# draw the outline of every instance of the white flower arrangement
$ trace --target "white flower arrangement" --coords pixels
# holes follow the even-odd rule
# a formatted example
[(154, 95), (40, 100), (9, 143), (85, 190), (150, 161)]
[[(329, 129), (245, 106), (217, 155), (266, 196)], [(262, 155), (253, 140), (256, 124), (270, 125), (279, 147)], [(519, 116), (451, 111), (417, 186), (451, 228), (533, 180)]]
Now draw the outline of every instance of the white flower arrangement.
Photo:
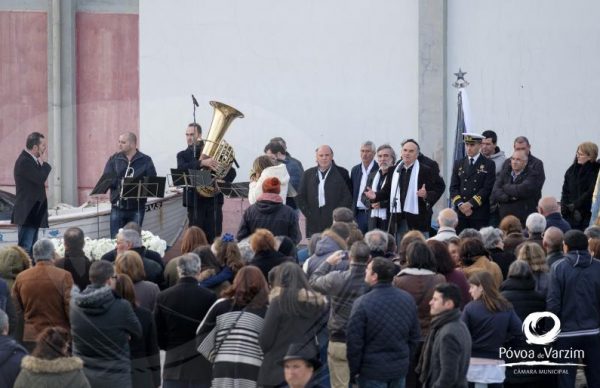
[[(88, 237), (85, 237), (85, 242), (83, 250), (86, 256), (93, 261), (100, 260), (103, 255), (116, 247), (116, 240), (107, 238), (96, 239), (92, 239)], [(148, 231), (142, 231), (141, 237), (143, 246), (147, 249), (153, 250), (157, 252), (163, 257), (167, 247), (166, 241)], [(55, 247), (57, 255), (64, 257), (65, 247), (62, 239), (53, 238), (52, 241)]]

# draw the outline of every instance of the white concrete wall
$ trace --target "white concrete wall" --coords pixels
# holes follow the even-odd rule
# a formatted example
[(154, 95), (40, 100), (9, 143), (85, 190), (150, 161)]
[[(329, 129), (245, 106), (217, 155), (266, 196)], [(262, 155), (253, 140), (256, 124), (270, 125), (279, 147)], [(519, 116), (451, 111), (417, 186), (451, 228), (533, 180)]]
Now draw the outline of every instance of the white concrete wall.
[(314, 149), (318, 144), (327, 143), (333, 146), (337, 163), (348, 168), (359, 162), (359, 144), (368, 138), (377, 143), (390, 142), (397, 147), (403, 138), (417, 137), (418, 91), (418, 0), (385, 0), (374, 2), (354, 0), (299, 1), (255, 0), (208, 1), (180, 0), (174, 3), (157, 0), (142, 0), (140, 4), (140, 119), (141, 149), (152, 156), (160, 174), (175, 166), (175, 153), (185, 147), (184, 131), (188, 122), (192, 121), (192, 106), (190, 94), (194, 93), (200, 104), (196, 119), (207, 132), (213, 111), (207, 102), (211, 100), (222, 101), (242, 111), (246, 117), (233, 122), (225, 138), (235, 148), (241, 167), (238, 171), (239, 180), (247, 180), (251, 163), (271, 137), (282, 136), (287, 140), (290, 152), (308, 167), (314, 165)]
[[(448, 67), (449, 81), (456, 78), (450, 75), (460, 68), (468, 72), (466, 79), (472, 82), (468, 89), (475, 131), (493, 129), (499, 134), (499, 146), (511, 155), (513, 138), (519, 135), (526, 135), (532, 144), (532, 153), (544, 161), (547, 178), (543, 191), (544, 195), (560, 196), (564, 172), (573, 161), (577, 145), (584, 141), (600, 142), (600, 111), (598, 105), (600, 91), (600, 3), (588, 0), (559, 1), (479, 0), (448, 0)], [(456, 116), (456, 90), (448, 85), (448, 144), (453, 144)]]

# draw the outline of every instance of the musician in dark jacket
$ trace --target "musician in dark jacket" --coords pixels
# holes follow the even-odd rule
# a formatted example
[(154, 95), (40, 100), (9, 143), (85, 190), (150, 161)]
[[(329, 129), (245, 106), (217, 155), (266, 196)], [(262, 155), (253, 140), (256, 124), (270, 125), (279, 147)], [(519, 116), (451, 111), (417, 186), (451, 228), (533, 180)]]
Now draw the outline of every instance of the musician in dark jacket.
[(535, 172), (529, 168), (528, 157), (524, 151), (514, 151), (509, 164), (504, 165), (495, 182), (490, 200), (492, 204), (497, 203), (499, 208), (499, 215), (501, 220), (508, 215), (513, 215), (520, 219), (521, 225), (524, 225), (528, 215), (536, 211), (537, 203), (537, 199), (541, 194), (543, 183)]
[(310, 236), (315, 233), (319, 233), (331, 226), (333, 220), (332, 215), (334, 209), (338, 207), (352, 208), (351, 182), (347, 170), (337, 165), (333, 160), (333, 152), (330, 146), (326, 145), (322, 145), (316, 151), (317, 166), (308, 169), (304, 172), (296, 200), (299, 208), (306, 217), (306, 236)]
[(47, 142), (43, 134), (34, 131), (26, 138), (26, 149), (22, 151), (15, 163), (14, 170), (14, 177), (16, 189), (16, 198), (11, 219), (12, 223), (18, 225), (18, 245), (24, 248), (32, 257), (32, 247), (37, 240), (39, 227), (48, 228), (48, 206), (45, 188), (45, 184), (52, 167), (42, 159), (47, 147)]
[(110, 219), (111, 237), (114, 239), (119, 229), (132, 220), (142, 227), (145, 213), (146, 198), (138, 199), (134, 198), (124, 199), (120, 197), (125, 196), (129, 196), (128, 192), (122, 191), (122, 179), (127, 178), (140, 179), (144, 177), (156, 177), (156, 171), (151, 157), (140, 152), (137, 148), (137, 136), (130, 131), (119, 136), (119, 152), (112, 155), (105, 165), (104, 174), (113, 174), (114, 177), (110, 186), (111, 192), (110, 198), (112, 206)]
[(455, 232), (459, 233), (466, 228), (473, 228), (478, 230), (489, 224), (490, 214), (490, 207), (489, 198), (495, 182), (495, 163), (480, 153), (482, 135), (470, 133), (463, 133), (467, 157), (454, 162), (450, 188), (450, 196), (452, 204), (457, 212), (459, 221)]
[(428, 207), (428, 198), (439, 197), (440, 194), (433, 191), (433, 174), (431, 168), (419, 162), (418, 157), (420, 148), (417, 142), (411, 138), (402, 143), (402, 160), (394, 167), (393, 174), (380, 191), (376, 193), (369, 189), (365, 194), (374, 203), (388, 198), (390, 202), (390, 212), (395, 221), (397, 229), (397, 237), (401, 237), (406, 231), (414, 229), (422, 231), (426, 235), (429, 231), (430, 214)]
[[(224, 203), (224, 197), (222, 193), (218, 193), (213, 197), (205, 197), (199, 194), (194, 186), (184, 188), (183, 205), (187, 207), (189, 226), (199, 226), (205, 233), (209, 242), (212, 243), (215, 237), (222, 233), (222, 207)], [(197, 170), (204, 168), (213, 170), (217, 168), (218, 164), (213, 158), (201, 157), (204, 146), (202, 139), (202, 129), (200, 125), (195, 123), (190, 123), (186, 130), (186, 139), (188, 146), (185, 150), (181, 151), (177, 154), (177, 168), (184, 171)], [(232, 182), (236, 176), (236, 170), (231, 167), (224, 179), (227, 182)]]

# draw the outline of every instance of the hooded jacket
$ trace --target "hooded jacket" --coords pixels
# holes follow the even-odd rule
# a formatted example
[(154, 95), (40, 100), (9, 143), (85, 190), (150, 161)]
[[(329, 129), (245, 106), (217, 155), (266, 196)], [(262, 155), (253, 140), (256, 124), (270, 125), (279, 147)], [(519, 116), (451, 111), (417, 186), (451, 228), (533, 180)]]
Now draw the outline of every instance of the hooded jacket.
[(557, 315), (561, 322), (561, 333), (566, 336), (593, 335), (600, 333), (600, 261), (591, 257), (590, 253), (586, 250), (579, 251), (575, 250), (567, 253), (564, 258), (552, 265), (547, 298), (547, 310)]
[(493, 161), (495, 163), (496, 171), (496, 175), (498, 175), (499, 174), (506, 159), (506, 157), (504, 151), (500, 150), (498, 146), (497, 148), (496, 146), (495, 153), (488, 158)]
[[(333, 253), (339, 250), (347, 248), (345, 243), (339, 236), (332, 234), (325, 234), (317, 243), (315, 253), (306, 260), (303, 265), (303, 268), (309, 279), (317, 268)], [(348, 269), (349, 265), (348, 259), (344, 259), (332, 269), (344, 271)]]
[(27, 354), (27, 350), (15, 341), (15, 340), (8, 336), (0, 335), (0, 387), (12, 387), (20, 370), (21, 361)]
[(75, 286), (71, 294), (70, 316), (73, 340), (73, 354), (81, 358), (84, 363), (84, 372), (93, 387), (131, 387), (129, 337), (139, 337), (143, 334), (140, 323), (128, 301), (116, 297), (108, 286), (100, 286), (92, 284), (81, 293)]
[(22, 368), (13, 388), (31, 388), (29, 387), (60, 388), (66, 387), (75, 388), (89, 388), (90, 385), (83, 372), (83, 363), (81, 359), (77, 357), (63, 357), (52, 360), (43, 359), (30, 356), (25, 356), (22, 361)]
[[(272, 232), (274, 236), (288, 236), (295, 244), (299, 243), (302, 237), (299, 227), (298, 215), (295, 210), (281, 202), (269, 200), (262, 194), (256, 203), (252, 205), (244, 212), (236, 238), (240, 241), (249, 236), (258, 228), (264, 228)], [(277, 194), (268, 194), (272, 196)]]

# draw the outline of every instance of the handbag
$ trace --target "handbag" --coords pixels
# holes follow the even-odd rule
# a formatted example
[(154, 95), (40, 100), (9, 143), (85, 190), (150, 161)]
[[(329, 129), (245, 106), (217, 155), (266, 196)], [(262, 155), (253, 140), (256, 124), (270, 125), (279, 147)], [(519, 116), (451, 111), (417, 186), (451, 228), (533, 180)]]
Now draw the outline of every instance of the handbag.
[(203, 337), (197, 338), (196, 342), (197, 344), (197, 351), (205, 357), (211, 364), (214, 363), (216, 356), (218, 353), (221, 346), (237, 323), (241, 317), (245, 310), (241, 310), (235, 320), (233, 324), (226, 332), (223, 337), (221, 341), (217, 343), (216, 338), (218, 329), (216, 325), (207, 335)]

